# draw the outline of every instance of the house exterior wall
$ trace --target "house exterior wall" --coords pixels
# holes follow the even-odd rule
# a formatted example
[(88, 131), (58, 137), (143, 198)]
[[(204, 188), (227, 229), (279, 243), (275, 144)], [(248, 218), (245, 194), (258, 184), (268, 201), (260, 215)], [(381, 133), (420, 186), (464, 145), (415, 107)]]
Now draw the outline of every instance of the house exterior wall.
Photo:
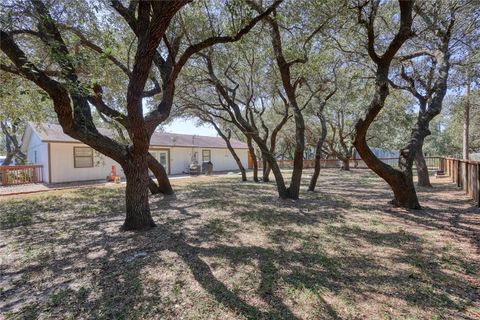
[(124, 178), (123, 170), (120, 165), (113, 160), (95, 151), (93, 152), (94, 167), (86, 168), (74, 168), (74, 147), (89, 147), (80, 143), (50, 143), (51, 166), (52, 170), (51, 176), (52, 180), (50, 183), (56, 183), (78, 181), (98, 180), (105, 179), (110, 174), (112, 165), (116, 166), (117, 174)]
[[(196, 153), (196, 158), (199, 164), (202, 162), (202, 150), (210, 150), (211, 157), (211, 161), (213, 164), (213, 170), (217, 171), (238, 170), (238, 167), (233, 157), (227, 148), (196, 148), (174, 147), (170, 147), (170, 174), (178, 174), (184, 172), (191, 163), (193, 155)], [(245, 168), (248, 168), (248, 149), (237, 149), (236, 152)]]
[[(50, 183), (55, 183), (77, 181), (99, 180), (104, 179), (110, 173), (112, 165), (116, 165), (117, 174), (124, 178), (123, 170), (120, 165), (111, 159), (94, 151), (94, 168), (74, 168), (74, 152), (72, 148), (86, 145), (78, 143), (51, 143), (50, 149), (52, 174)], [(238, 166), (227, 148), (197, 148), (173, 147), (169, 148), (165, 147), (157, 147), (153, 146), (150, 150), (163, 150), (168, 149), (169, 153), (169, 162), (170, 170), (169, 174), (180, 174), (185, 171), (188, 166), (191, 162), (192, 154), (196, 152), (198, 162), (201, 163), (202, 159), (202, 150), (210, 150), (214, 171), (238, 170)], [(238, 149), (237, 153), (245, 167), (248, 168), (248, 150), (244, 149)], [(48, 167), (48, 163), (43, 167)]]
[[(213, 166), (213, 171), (217, 171), (238, 170), (238, 167), (233, 157), (228, 149), (205, 149), (206, 150), (211, 150), (211, 155)], [(237, 149), (236, 152), (241, 161), (244, 168), (248, 168), (248, 149)], [(202, 153), (199, 151), (200, 159)]]
[[(93, 167), (87, 168), (75, 168), (74, 157), (74, 147), (89, 147), (81, 142), (70, 142), (50, 141), (42, 137), (32, 126), (28, 126), (23, 138), (24, 153), (26, 152), (28, 162), (43, 165), (43, 181), (49, 183), (56, 183), (95, 180), (103, 180), (110, 174), (112, 165), (116, 166), (117, 174), (124, 178), (124, 173), (120, 165), (113, 160), (93, 150)], [(180, 174), (185, 171), (192, 162), (193, 156), (196, 155), (197, 162), (202, 164), (202, 150), (210, 150), (211, 160), (213, 164), (213, 171), (221, 171), (238, 170), (238, 166), (227, 148), (212, 148), (165, 146), (151, 146), (151, 151), (168, 151), (168, 174)], [(248, 149), (236, 149), (236, 153), (240, 158), (245, 168), (248, 168)], [(163, 154), (159, 153), (151, 153), (159, 156), (163, 162)]]
[(29, 141), (28, 148), (26, 153), (27, 157), (27, 162), (29, 163), (43, 165), (42, 171), (43, 179), (44, 182), (51, 183), (48, 180), (49, 176), (48, 153), (48, 143), (42, 142), (36, 134), (32, 133)]

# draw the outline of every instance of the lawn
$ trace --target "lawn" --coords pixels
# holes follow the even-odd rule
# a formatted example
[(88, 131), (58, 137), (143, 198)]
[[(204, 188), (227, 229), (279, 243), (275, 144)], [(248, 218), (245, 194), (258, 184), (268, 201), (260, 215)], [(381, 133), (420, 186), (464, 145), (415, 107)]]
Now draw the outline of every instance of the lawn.
[(120, 232), (124, 210), (123, 187), (94, 187), (9, 198), (0, 198), (0, 318), (49, 319), (53, 318), (112, 319), (447, 319), (480, 319), (480, 211), (445, 179), (434, 180), (434, 191), (419, 189), (420, 201), (426, 208), (421, 211), (409, 211), (392, 207), (387, 203), (391, 196), (386, 184), (368, 170), (356, 170), (349, 173), (332, 170), (322, 170), (317, 193), (308, 193), (303, 189), (301, 201), (279, 200), (273, 184), (241, 183), (238, 176), (175, 180), (176, 198), (151, 197), (152, 214), (159, 227), (144, 233)]

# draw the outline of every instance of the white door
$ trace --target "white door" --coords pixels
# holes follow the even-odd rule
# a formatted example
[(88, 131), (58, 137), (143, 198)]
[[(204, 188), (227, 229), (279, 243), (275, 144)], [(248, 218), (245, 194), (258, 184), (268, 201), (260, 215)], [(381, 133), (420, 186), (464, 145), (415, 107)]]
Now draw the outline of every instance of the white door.
[(168, 175), (169, 169), (168, 164), (169, 166), (168, 159), (168, 151), (164, 150), (161, 151), (150, 151), (150, 152), (155, 158), (159, 163), (163, 165)]

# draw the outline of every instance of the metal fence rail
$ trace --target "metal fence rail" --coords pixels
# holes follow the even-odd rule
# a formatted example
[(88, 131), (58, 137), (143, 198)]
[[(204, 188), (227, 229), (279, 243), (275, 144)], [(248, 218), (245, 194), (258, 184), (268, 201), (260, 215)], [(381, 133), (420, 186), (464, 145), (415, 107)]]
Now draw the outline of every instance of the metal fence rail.
[(13, 185), (33, 183), (39, 183), (43, 182), (43, 165), (17, 165), (15, 166), (0, 166), (0, 184), (4, 186), (9, 185)]

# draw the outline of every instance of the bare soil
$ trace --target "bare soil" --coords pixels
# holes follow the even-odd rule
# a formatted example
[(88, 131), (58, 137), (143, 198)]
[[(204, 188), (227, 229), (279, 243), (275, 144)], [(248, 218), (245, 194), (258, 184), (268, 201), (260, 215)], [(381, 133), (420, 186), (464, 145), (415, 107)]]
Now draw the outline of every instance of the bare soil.
[(306, 192), (309, 172), (306, 172), (300, 201), (279, 200), (273, 183), (239, 182), (238, 175), (172, 180), (177, 197), (151, 197), (152, 214), (159, 227), (147, 232), (120, 232), (124, 211), (124, 187), (116, 185), (56, 191), (46, 193), (0, 198), (0, 319), (227, 319), (480, 319), (480, 210), (446, 179), (433, 179), (434, 189), (418, 189), (423, 210), (409, 211), (390, 206), (391, 191), (385, 183), (368, 170), (339, 171), (335, 169), (322, 170), (317, 193)]

